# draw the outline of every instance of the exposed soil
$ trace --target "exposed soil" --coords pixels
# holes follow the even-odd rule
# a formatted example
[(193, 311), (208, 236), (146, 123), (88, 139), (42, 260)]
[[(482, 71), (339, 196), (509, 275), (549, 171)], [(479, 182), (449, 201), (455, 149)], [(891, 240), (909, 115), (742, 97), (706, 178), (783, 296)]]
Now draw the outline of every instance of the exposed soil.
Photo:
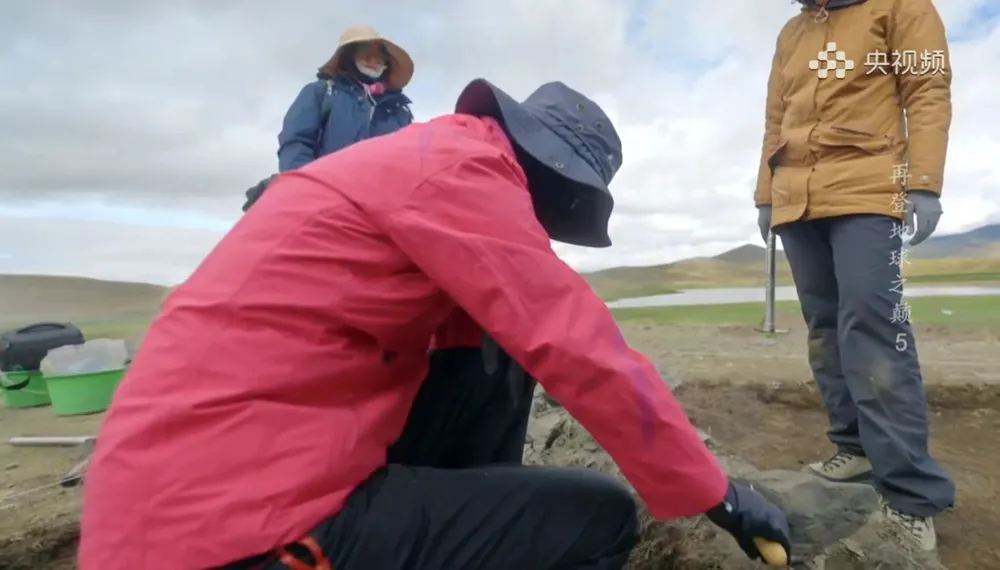
[(78, 531), (79, 493), (78, 489), (64, 489), (58, 486), (59, 479), (82, 459), (81, 450), (73, 448), (13, 447), (6, 443), (12, 436), (74, 436), (95, 434), (101, 419), (101, 415), (60, 418), (55, 417), (50, 408), (12, 410), (0, 407), (0, 568), (7, 570), (51, 569), (64, 570), (74, 569), (74, 551)]
[[(761, 469), (799, 469), (806, 463), (821, 459), (833, 451), (825, 436), (826, 416), (810, 377), (806, 359), (804, 334), (800, 331), (772, 337), (744, 328), (631, 326), (626, 330), (631, 342), (654, 359), (682, 385), (676, 391), (696, 425)], [(1000, 547), (995, 540), (1000, 526), (1000, 396), (1000, 356), (988, 349), (999, 346), (997, 331), (952, 330), (936, 327), (917, 331), (932, 420), (932, 454), (948, 467), (958, 486), (957, 507), (936, 519), (942, 561), (952, 570), (980, 570), (1000, 567)]]
[[(746, 328), (628, 325), (625, 332), (634, 346), (653, 358), (665, 373), (681, 383), (677, 391), (696, 424), (761, 468), (797, 468), (832, 451), (824, 436), (826, 420), (811, 384), (802, 330), (771, 337)], [(959, 485), (959, 502), (955, 509), (937, 520), (942, 559), (951, 570), (980, 570), (1000, 567), (1000, 548), (994, 540), (1000, 527), (1000, 425), (1000, 358), (988, 349), (1000, 346), (999, 332), (925, 327), (917, 331), (933, 417), (932, 451), (949, 468)], [(71, 570), (79, 504), (79, 491), (53, 487), (23, 495), (16, 495), (54, 483), (81, 458), (79, 450), (52, 448), (14, 448), (5, 444), (8, 437), (26, 435), (88, 435), (96, 432), (101, 416), (55, 418), (50, 409), (10, 410), (0, 407), (0, 567), (9, 570)]]

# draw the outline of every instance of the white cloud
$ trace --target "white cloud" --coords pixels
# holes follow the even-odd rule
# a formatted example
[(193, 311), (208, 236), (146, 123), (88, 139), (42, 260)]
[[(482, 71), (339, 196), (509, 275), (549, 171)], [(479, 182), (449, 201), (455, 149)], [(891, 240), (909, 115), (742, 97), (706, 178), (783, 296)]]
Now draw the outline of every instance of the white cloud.
[[(184, 279), (221, 237), (223, 233), (217, 231), (168, 228), (60, 220), (57, 225), (40, 229), (36, 221), (18, 218), (3, 220), (0, 234), (7, 252), (0, 251), (0, 274), (48, 274), (81, 275), (100, 279), (174, 284)], [(30, 239), (12, 239), (18, 236), (31, 236)]]
[[(511, 0), (501, 3), (377, 0), (351, 6), (313, 0), (284, 5), (263, 0), (161, 3), (150, 0), (96, 0), (86, 3), (54, 0), (20, 5), (0, 25), (0, 67), (10, 71), (0, 91), (0, 201), (30, 208), (34, 202), (62, 202), (71, 217), (76, 203), (98, 201), (131, 207), (186, 208), (197, 214), (232, 219), (241, 205), (243, 189), (274, 169), (275, 134), (290, 99), (332, 49), (341, 26), (370, 21), (412, 51), (418, 68), (411, 91), (420, 118), (449, 111), (460, 88), (472, 77), (484, 76), (522, 97), (541, 82), (558, 79), (593, 95), (616, 121), (625, 143), (625, 165), (613, 186), (618, 206), (612, 226), (615, 247), (603, 251), (558, 246), (560, 253), (579, 269), (654, 263), (714, 253), (754, 238), (756, 230), (751, 198), (762, 132), (764, 87), (778, 29), (798, 8), (783, 1), (649, 2), (643, 30), (629, 36), (630, 3), (613, 0)], [(994, 27), (989, 35), (953, 44), (955, 114), (946, 180), (941, 231), (957, 231), (1000, 218), (1000, 112), (995, 103), (1000, 86), (1000, 29)], [(35, 270), (163, 280), (183, 276), (210, 247), (216, 233), (190, 230), (40, 221), (34, 225), (3, 218), (0, 211), (0, 243), (74, 243), (76, 257), (50, 256), (29, 265)], [(951, 0), (938, 6), (952, 30), (967, 22), (980, 1)], [(24, 250), (3, 246), (16, 259), (0, 259), (0, 271), (16, 264)], [(108, 240), (129, 246), (107, 247)]]

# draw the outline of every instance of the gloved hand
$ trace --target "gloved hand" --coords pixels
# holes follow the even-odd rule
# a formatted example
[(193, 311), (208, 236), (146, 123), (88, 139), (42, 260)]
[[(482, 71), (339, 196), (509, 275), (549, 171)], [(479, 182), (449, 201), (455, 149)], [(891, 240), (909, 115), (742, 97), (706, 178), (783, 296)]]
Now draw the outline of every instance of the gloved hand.
[(731, 481), (723, 502), (705, 514), (715, 524), (732, 535), (749, 558), (753, 560), (760, 560), (762, 556), (754, 542), (755, 537), (781, 544), (791, 559), (790, 536), (787, 518), (783, 511), (750, 486)]
[(273, 174), (247, 190), (245, 194), (247, 199), (242, 209), (244, 212), (248, 211), (250, 207), (257, 202), (269, 185), (278, 175), (277, 174)]
[(766, 244), (771, 227), (772, 207), (768, 205), (758, 207), (758, 226), (763, 240)]
[(907, 201), (904, 213), (904, 225), (908, 233), (913, 234), (908, 245), (915, 246), (929, 238), (934, 232), (942, 214), (942, 209), (939, 196), (931, 191), (915, 189), (907, 192), (906, 197)]

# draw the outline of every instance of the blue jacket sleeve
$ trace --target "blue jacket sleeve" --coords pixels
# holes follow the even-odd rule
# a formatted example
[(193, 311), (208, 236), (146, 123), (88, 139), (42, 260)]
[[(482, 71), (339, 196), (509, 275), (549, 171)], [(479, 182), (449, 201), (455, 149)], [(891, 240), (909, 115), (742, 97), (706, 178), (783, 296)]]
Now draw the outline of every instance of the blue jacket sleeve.
[(279, 172), (284, 172), (302, 167), (316, 159), (318, 154), (319, 138), (323, 129), (322, 105), (324, 94), (324, 82), (318, 81), (305, 86), (290, 107), (284, 117), (282, 130), (278, 136), (279, 147), (278, 152)]

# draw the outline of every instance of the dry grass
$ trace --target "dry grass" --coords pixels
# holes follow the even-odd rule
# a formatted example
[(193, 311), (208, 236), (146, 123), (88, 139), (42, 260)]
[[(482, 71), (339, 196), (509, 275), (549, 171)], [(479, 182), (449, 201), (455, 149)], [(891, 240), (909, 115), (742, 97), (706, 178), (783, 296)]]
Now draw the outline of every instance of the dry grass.
[(71, 322), (84, 330), (88, 337), (110, 337), (134, 339), (140, 336), (157, 310), (167, 290), (163, 287), (149, 284), (104, 281), (77, 277), (0, 275), (0, 330), (7, 330), (33, 323), (46, 321)]
[(161, 286), (149, 284), (106, 281), (76, 277), (0, 275), (0, 297), (3, 301), (1, 320), (6, 324), (27, 319), (38, 320), (104, 319), (106, 315), (154, 311), (168, 289)]
[[(69, 321), (102, 334), (121, 335), (123, 331), (131, 334), (145, 326), (170, 289), (162, 286), (140, 283), (115, 282), (73, 277), (0, 275), (0, 330), (40, 321)], [(696, 258), (663, 265), (637, 268), (623, 267), (596, 272), (585, 276), (597, 293), (607, 300), (670, 293), (683, 289), (714, 287), (747, 287), (764, 285), (764, 264), (745, 260), (753, 258), (754, 252), (747, 250), (738, 255), (719, 258)], [(904, 268), (909, 283), (1000, 283), (1000, 258), (984, 259), (915, 259)], [(790, 270), (783, 256), (779, 256), (777, 267), (778, 284), (792, 285)]]

